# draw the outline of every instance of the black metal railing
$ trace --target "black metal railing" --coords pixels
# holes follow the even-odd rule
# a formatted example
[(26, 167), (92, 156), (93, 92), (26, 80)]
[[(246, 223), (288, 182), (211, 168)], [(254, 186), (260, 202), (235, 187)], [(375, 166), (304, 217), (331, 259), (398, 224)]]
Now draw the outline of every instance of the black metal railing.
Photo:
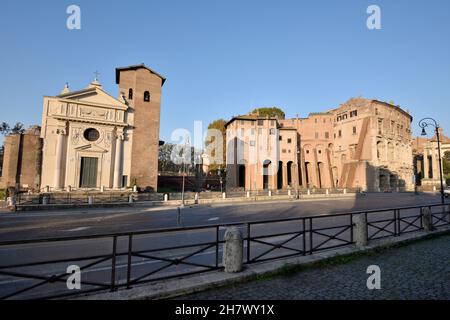
[[(0, 242), (0, 299), (60, 298), (99, 291), (125, 289), (140, 284), (216, 270), (223, 269), (222, 254), (224, 243), (224, 233), (228, 227), (237, 227), (242, 231), (244, 242), (244, 263), (249, 264), (288, 257), (310, 255), (320, 251), (343, 247), (354, 244), (354, 216), (363, 214), (367, 217), (368, 240), (400, 235), (411, 232), (422, 230), (422, 208), (427, 208), (431, 210), (434, 227), (450, 226), (450, 204), (430, 205), (372, 210), (317, 216), (312, 216), (189, 227), (58, 238)], [(81, 282), (82, 290), (68, 291), (66, 284), (71, 274), (67, 273), (67, 267), (75, 264), (82, 272)]]

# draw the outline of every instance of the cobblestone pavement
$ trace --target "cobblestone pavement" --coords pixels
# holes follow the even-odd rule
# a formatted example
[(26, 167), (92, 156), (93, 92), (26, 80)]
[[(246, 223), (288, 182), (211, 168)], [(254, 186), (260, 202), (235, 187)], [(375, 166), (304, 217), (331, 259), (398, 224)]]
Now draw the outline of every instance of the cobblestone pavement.
[[(360, 257), (347, 263), (319, 268), (264, 280), (258, 280), (230, 287), (215, 289), (183, 297), (180, 299), (211, 299), (223, 300), (234, 299), (238, 300), (253, 299), (297, 299), (301, 300), (318, 299), (441, 299), (450, 300), (450, 234), (438, 238), (420, 241), (406, 246), (390, 249), (381, 253)], [(367, 290), (366, 281), (369, 276), (366, 272), (368, 265), (378, 265), (381, 269), (381, 290)]]

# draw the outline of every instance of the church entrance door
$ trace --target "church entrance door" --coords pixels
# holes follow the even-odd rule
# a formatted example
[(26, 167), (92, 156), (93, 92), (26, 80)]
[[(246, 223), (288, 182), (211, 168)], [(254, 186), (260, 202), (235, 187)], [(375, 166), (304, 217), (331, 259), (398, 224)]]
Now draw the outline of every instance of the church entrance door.
[(90, 157), (83, 157), (81, 158), (80, 181), (80, 187), (83, 188), (96, 188), (97, 186), (97, 178), (98, 162), (98, 158)]

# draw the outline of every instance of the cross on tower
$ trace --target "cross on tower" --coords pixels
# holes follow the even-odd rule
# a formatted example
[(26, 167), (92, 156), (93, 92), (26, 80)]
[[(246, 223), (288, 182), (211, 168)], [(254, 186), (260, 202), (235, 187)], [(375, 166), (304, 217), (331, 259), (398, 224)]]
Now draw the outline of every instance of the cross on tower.
[(101, 74), (97, 71), (94, 72), (95, 80), (98, 81), (98, 76)]

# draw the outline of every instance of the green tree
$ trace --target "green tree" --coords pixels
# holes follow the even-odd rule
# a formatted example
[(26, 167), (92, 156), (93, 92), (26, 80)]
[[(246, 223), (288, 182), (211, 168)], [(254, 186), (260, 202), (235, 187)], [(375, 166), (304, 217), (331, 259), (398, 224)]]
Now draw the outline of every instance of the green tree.
[(267, 116), (272, 117), (276, 117), (280, 119), (285, 119), (285, 115), (284, 111), (279, 108), (275, 107), (265, 107), (261, 108), (257, 108), (252, 111), (252, 113), (259, 113), (260, 116), (265, 117)]
[[(226, 120), (222, 119), (217, 119), (212, 122), (208, 125), (208, 129), (214, 129), (219, 130), (222, 134), (222, 159), (218, 160), (222, 163), (216, 164), (211, 164), (209, 168), (210, 171), (217, 171), (220, 166), (223, 170), (225, 168), (226, 150), (226, 130), (225, 126), (227, 122)], [(212, 139), (205, 141), (205, 146), (208, 146), (215, 141), (213, 136)], [(212, 156), (216, 156), (214, 153), (213, 155), (209, 155)], [(215, 152), (215, 150), (212, 151)]]
[(3, 121), (0, 125), (0, 134), (4, 135), (15, 134), (20, 134), (25, 132), (25, 129), (23, 124), (19, 122), (17, 122), (11, 129), (11, 127), (8, 123), (4, 122)]

